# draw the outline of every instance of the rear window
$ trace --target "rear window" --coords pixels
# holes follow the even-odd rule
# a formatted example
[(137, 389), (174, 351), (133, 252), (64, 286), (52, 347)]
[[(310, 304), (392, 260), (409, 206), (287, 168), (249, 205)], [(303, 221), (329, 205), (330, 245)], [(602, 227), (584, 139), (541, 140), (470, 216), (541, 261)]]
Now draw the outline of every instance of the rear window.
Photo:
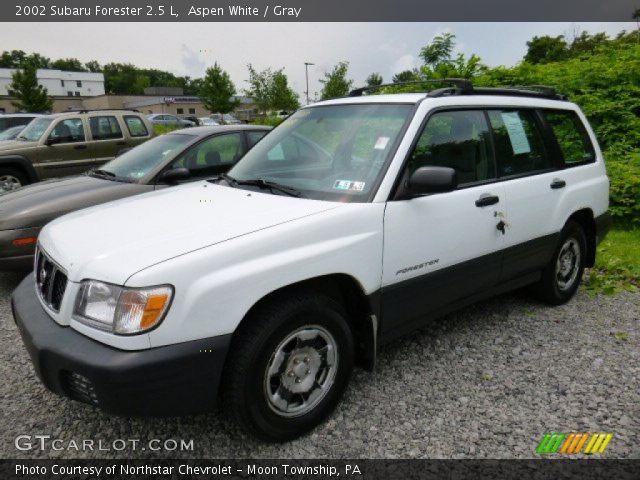
[(547, 110), (544, 112), (547, 122), (551, 127), (557, 140), (563, 156), (565, 164), (569, 165), (576, 164), (589, 163), (595, 161), (595, 152), (593, 146), (586, 130), (582, 122), (576, 113), (572, 111), (562, 110)]
[(142, 137), (148, 135), (148, 131), (145, 124), (140, 117), (134, 116), (125, 116), (124, 119), (130, 134), (133, 137)]

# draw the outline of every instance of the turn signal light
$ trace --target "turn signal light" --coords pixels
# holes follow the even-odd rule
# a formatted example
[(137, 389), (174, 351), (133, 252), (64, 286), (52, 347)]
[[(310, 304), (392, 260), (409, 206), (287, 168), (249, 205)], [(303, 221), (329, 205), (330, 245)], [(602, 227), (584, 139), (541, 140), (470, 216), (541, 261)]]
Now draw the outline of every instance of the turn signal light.
[(27, 237), (23, 238), (15, 239), (11, 242), (13, 246), (24, 246), (36, 244), (37, 241), (37, 237)]

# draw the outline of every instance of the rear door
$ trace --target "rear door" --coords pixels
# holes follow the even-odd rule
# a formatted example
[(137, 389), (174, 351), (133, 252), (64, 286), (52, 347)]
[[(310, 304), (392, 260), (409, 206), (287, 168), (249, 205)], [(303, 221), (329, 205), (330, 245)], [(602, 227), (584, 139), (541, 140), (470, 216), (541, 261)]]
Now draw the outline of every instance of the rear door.
[(503, 212), (506, 225), (504, 236), (505, 251), (503, 261), (502, 281), (506, 281), (535, 272), (547, 263), (555, 247), (557, 239), (551, 220), (560, 195), (562, 194), (563, 176), (559, 168), (557, 153), (550, 141), (541, 116), (537, 110), (528, 108), (489, 109), (488, 114), (492, 130), (495, 148), (498, 176), (504, 187), (507, 208)]
[(91, 148), (94, 161), (94, 165), (99, 166), (113, 159), (119, 151), (127, 147), (127, 143), (125, 139), (122, 127), (116, 115), (111, 114), (109, 115), (96, 115), (89, 117), (88, 122), (92, 140)]
[(403, 328), (421, 322), (428, 316), (496, 284), (499, 278), (504, 238), (496, 226), (499, 221), (498, 213), (505, 209), (504, 187), (497, 180), (491, 144), (491, 137), (485, 111), (472, 109), (437, 112), (429, 118), (408, 160), (401, 178), (406, 179), (418, 168), (424, 166), (452, 167), (457, 172), (459, 187), (452, 192), (428, 195), (412, 199), (388, 201), (385, 212), (382, 293), (383, 315), (383, 331), (401, 332)]

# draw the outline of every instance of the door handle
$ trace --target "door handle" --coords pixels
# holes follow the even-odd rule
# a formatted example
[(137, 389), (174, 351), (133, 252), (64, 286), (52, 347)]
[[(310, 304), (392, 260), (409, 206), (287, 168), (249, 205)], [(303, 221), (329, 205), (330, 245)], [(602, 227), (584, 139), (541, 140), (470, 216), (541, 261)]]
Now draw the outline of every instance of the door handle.
[(480, 196), (480, 198), (475, 201), (475, 205), (478, 207), (483, 207), (493, 205), (499, 202), (499, 197), (495, 195), (488, 194), (484, 194)]
[(566, 186), (566, 182), (564, 180), (557, 178), (555, 178), (550, 185), (550, 188), (553, 189), (558, 189), (562, 188)]
[(74, 149), (79, 150), (83, 150), (87, 149), (87, 146), (85, 145), (77, 145), (73, 147)]

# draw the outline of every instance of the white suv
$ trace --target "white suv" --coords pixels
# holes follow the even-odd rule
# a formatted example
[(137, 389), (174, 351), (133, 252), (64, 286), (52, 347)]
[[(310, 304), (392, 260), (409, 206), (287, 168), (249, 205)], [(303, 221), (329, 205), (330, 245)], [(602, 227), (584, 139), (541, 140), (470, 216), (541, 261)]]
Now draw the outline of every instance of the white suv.
[(597, 140), (579, 108), (548, 89), (474, 89), (467, 81), (452, 81), (454, 86), (418, 94), (361, 95), (321, 102), (299, 110), (259, 142), (226, 176), (97, 206), (61, 217), (41, 230), (34, 274), (23, 281), (12, 296), (14, 315), (39, 377), (50, 390), (125, 416), (180, 414), (212, 409), (218, 397), (242, 426), (264, 439), (283, 440), (300, 435), (319, 423), (339, 401), (355, 363), (372, 369), (379, 346), (447, 312), (483, 298), (530, 285), (547, 303), (559, 304), (573, 297), (585, 268), (594, 264), (595, 249), (608, 227), (608, 180)]

